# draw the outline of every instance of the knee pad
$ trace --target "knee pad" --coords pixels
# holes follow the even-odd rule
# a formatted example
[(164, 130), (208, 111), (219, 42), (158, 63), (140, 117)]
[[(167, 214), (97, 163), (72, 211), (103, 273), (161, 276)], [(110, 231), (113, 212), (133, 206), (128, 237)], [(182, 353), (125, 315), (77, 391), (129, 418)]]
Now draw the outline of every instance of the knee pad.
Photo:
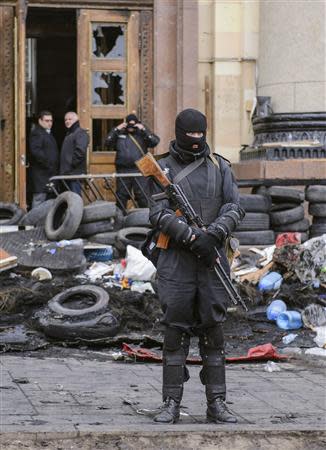
[(221, 324), (206, 329), (200, 334), (199, 339), (199, 345), (200, 349), (204, 348), (208, 349), (219, 350), (221, 351), (224, 350), (224, 340), (223, 329)]
[(189, 348), (190, 341), (190, 337), (187, 333), (182, 331), (179, 329), (171, 327), (167, 327), (165, 331), (164, 344), (164, 350), (171, 352), (177, 351), (178, 350), (182, 348), (186, 350), (190, 349)]

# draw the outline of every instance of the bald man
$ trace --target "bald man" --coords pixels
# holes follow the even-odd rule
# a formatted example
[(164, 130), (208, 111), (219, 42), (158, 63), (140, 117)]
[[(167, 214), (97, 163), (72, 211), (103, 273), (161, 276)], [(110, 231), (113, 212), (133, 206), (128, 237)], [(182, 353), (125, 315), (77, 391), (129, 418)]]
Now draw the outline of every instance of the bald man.
[[(60, 175), (80, 175), (86, 173), (86, 163), (87, 149), (89, 142), (88, 132), (80, 127), (78, 116), (75, 112), (67, 112), (64, 119), (67, 130), (67, 133), (65, 137), (61, 148), (60, 163)], [(76, 180), (72, 180), (67, 183), (71, 191), (81, 195), (81, 184)]]

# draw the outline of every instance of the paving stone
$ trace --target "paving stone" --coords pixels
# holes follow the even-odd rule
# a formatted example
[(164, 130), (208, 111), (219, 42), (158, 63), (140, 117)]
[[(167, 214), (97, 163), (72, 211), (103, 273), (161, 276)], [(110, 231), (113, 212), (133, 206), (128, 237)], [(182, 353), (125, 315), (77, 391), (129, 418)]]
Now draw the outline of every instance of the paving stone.
[[(120, 428), (141, 429), (145, 427), (156, 430), (151, 418), (161, 403), (161, 385), (162, 367), (156, 364), (138, 364), (107, 361), (47, 358), (41, 359), (9, 355), (2, 358), (2, 371), (7, 389), (0, 389), (1, 409), (4, 432), (15, 431), (44, 432), (59, 431), (70, 432), (95, 430), (101, 432)], [(265, 426), (274, 429), (293, 429), (306, 427), (321, 430), (325, 428), (324, 393), (324, 371), (319, 368), (308, 368), (301, 363), (297, 364), (280, 364), (281, 372), (268, 373), (264, 371), (264, 364), (242, 365), (227, 365), (227, 406), (239, 416), (238, 426), (223, 425), (224, 429), (260, 429)], [(177, 429), (184, 430), (195, 426), (217, 429), (206, 423), (206, 403), (204, 389), (199, 380), (200, 366), (189, 366), (191, 378), (185, 385), (185, 391), (181, 410), (188, 415), (182, 416)], [(31, 381), (27, 384), (15, 384), (11, 379), (16, 377), (26, 377)], [(143, 415), (137, 413), (137, 410), (149, 410)], [(170, 429), (164, 425), (164, 430)]]

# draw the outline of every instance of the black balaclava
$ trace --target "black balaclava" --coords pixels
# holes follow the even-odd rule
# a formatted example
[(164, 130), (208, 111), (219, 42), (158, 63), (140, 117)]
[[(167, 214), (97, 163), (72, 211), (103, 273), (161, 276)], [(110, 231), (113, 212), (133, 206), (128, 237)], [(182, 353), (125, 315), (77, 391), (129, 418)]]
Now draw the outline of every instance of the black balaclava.
[[(206, 136), (207, 124), (206, 117), (200, 111), (193, 109), (186, 109), (179, 113), (176, 118), (175, 127), (176, 141), (177, 149), (181, 157), (186, 160), (195, 159), (202, 156), (206, 148)], [(192, 137), (187, 135), (186, 132), (199, 132), (203, 133), (203, 136), (199, 138)]]
[(134, 121), (135, 123), (139, 123), (139, 121), (136, 115), (134, 114), (130, 114), (126, 116), (126, 120), (125, 118), (127, 125), (130, 121)]

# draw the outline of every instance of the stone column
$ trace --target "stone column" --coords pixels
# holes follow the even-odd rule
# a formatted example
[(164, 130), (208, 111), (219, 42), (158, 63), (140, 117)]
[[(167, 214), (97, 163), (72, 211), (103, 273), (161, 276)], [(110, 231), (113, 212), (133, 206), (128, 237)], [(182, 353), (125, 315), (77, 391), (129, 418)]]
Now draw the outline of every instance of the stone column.
[(174, 123), (176, 115), (179, 111), (187, 107), (197, 107), (197, 80), (198, 46), (197, 19), (198, 13), (197, 0), (155, 0), (154, 5), (154, 131), (160, 136), (161, 142), (154, 152), (163, 153), (167, 151), (170, 140), (174, 138)]
[(326, 0), (300, 0), (282, 1), (276, 0), (268, 1), (260, 2), (260, 31), (258, 77), (258, 96), (271, 96), (273, 110), (277, 113), (296, 112), (316, 112), (326, 111)]
[(252, 139), (250, 123), (250, 114), (255, 94), (255, 81), (256, 61), (258, 54), (258, 23), (259, 5), (258, 1), (241, 0), (237, 1), (223, 0), (199, 0), (199, 83), (200, 107), (209, 116), (209, 131), (208, 138), (212, 149), (234, 162), (238, 160), (241, 145), (250, 143)]

